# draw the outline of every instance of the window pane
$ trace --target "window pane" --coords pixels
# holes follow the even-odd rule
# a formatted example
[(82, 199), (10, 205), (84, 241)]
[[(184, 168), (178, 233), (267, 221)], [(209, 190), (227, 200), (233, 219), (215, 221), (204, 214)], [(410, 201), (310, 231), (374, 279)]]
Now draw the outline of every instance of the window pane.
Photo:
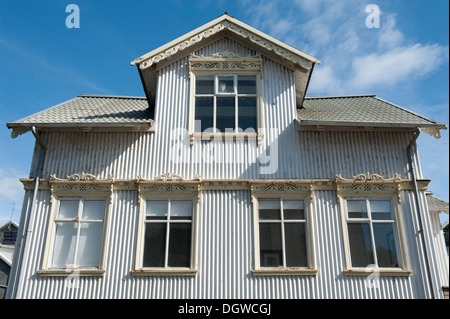
[(242, 75), (238, 76), (238, 94), (256, 94), (256, 76), (254, 75)]
[(348, 216), (350, 218), (367, 218), (367, 214), (366, 201), (364, 200), (347, 200)]
[(281, 224), (264, 223), (260, 223), (259, 227), (260, 245), (260, 263), (261, 267), (277, 267), (282, 266), (282, 253), (281, 230)]
[(173, 267), (190, 267), (191, 243), (191, 223), (174, 223), (170, 225), (169, 242), (169, 247), (168, 266)]
[(216, 121), (216, 127), (220, 132), (224, 132), (228, 129), (235, 130), (235, 97), (217, 97), (216, 102), (216, 112), (217, 116)]
[(260, 200), (259, 203), (259, 219), (265, 220), (270, 219), (274, 219), (279, 220), (281, 219), (280, 208), (280, 204), (279, 200)]
[(148, 223), (146, 224), (144, 244), (143, 267), (164, 267), (165, 250), (166, 234), (166, 223)]
[(365, 267), (369, 265), (374, 264), (373, 253), (370, 236), (370, 229), (368, 223), (349, 223), (348, 226), (350, 249), (352, 265), (354, 267)]
[(288, 200), (284, 200), (283, 203), (283, 209), (284, 219), (288, 220), (297, 219), (305, 219), (303, 201)]
[(213, 128), (213, 105), (214, 97), (196, 97), (195, 100), (195, 132), (203, 132), (209, 128)]
[(171, 208), (170, 219), (173, 220), (190, 220), (192, 217), (192, 201), (188, 201), (172, 200), (171, 203)]
[(55, 224), (56, 228), (52, 259), (51, 263), (51, 267), (65, 267), (68, 265), (73, 265), (74, 263), (75, 246), (76, 242), (77, 227), (77, 223), (73, 222), (57, 222)]
[(168, 202), (164, 200), (149, 200), (148, 202), (147, 200), (146, 215), (146, 219), (149, 220), (163, 220), (167, 219)]
[(60, 200), (60, 204), (58, 216), (59, 219), (73, 219), (77, 218), (78, 214), (79, 200)]
[(104, 219), (105, 209), (105, 201), (103, 200), (85, 200), (83, 203), (83, 208), (82, 219), (85, 220), (102, 220)]
[(373, 220), (392, 220), (391, 207), (391, 202), (387, 200), (371, 200), (370, 203), (371, 211)]
[(103, 223), (80, 223), (80, 233), (76, 261), (77, 265), (87, 267), (99, 267), (99, 262), (102, 241)]
[(286, 264), (287, 267), (308, 267), (307, 249), (306, 240), (306, 223), (285, 223), (285, 242)]
[(395, 241), (394, 224), (390, 223), (374, 223), (373, 225), (374, 235), (377, 255), (378, 267), (399, 267), (399, 260), (396, 248)]
[(196, 77), (196, 86), (195, 90), (196, 94), (214, 94), (214, 77), (210, 76), (198, 76), (200, 77)]
[(256, 133), (257, 125), (257, 97), (238, 97), (238, 127), (244, 131), (249, 128), (253, 128)]
[(219, 76), (218, 79), (218, 93), (234, 93), (234, 77), (232, 76)]

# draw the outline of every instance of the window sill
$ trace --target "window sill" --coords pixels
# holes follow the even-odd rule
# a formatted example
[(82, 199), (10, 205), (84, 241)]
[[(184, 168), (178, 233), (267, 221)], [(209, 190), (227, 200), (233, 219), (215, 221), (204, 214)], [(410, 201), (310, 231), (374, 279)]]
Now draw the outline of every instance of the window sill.
[(194, 269), (184, 268), (166, 269), (168, 268), (145, 268), (141, 269), (135, 269), (131, 271), (131, 274), (135, 276), (194, 276), (196, 275), (198, 271)]
[(94, 268), (88, 269), (90, 268), (66, 268), (62, 269), (42, 269), (37, 271), (37, 274), (41, 276), (69, 276), (75, 274), (79, 276), (103, 276), (105, 272), (105, 270)]
[(214, 141), (212, 140), (219, 141), (223, 140), (226, 141), (257, 141), (259, 145), (263, 139), (263, 135), (255, 132), (244, 133), (246, 132), (239, 132), (235, 133), (232, 132), (228, 133), (190, 133), (190, 142), (192, 146), (194, 141)]
[(412, 271), (411, 270), (396, 268), (351, 268), (353, 269), (348, 269), (344, 270), (345, 275), (350, 276), (362, 276), (360, 277), (369, 276), (375, 274), (379, 275), (381, 277), (390, 277), (394, 276), (403, 277), (407, 277), (412, 275)]
[(288, 275), (301, 276), (313, 276), (317, 275), (318, 271), (317, 269), (307, 268), (262, 268), (258, 269), (253, 269), (251, 273), (255, 276), (284, 276)]

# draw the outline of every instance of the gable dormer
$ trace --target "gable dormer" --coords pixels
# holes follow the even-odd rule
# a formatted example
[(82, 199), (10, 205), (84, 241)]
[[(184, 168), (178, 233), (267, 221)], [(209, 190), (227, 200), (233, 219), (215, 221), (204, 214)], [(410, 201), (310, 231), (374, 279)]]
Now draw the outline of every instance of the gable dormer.
[[(154, 113), (157, 82), (157, 71), (169, 63), (191, 55), (190, 62), (194, 61), (199, 58), (203, 58), (201, 62), (206, 63), (217, 63), (220, 57), (224, 63), (228, 61), (246, 63), (255, 57), (250, 57), (234, 55), (223, 55), (223, 52), (218, 52), (208, 57), (197, 57), (191, 54), (201, 48), (224, 38), (229, 38), (242, 44), (254, 51), (258, 55), (266, 56), (292, 70), (294, 75), (296, 102), (297, 106), (301, 106), (303, 102), (312, 72), (316, 63), (321, 63), (317, 59), (270, 36), (240, 21), (225, 13), (214, 20), (166, 44), (134, 60), (130, 63), (137, 66), (149, 104), (150, 111)], [(224, 67), (218, 69), (224, 72)]]

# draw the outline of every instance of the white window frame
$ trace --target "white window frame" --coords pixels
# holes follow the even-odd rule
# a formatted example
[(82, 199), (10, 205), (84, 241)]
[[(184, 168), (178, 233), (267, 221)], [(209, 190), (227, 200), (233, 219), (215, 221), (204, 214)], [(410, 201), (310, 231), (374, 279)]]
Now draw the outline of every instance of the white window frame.
[[(140, 198), (139, 219), (136, 250), (135, 265), (131, 273), (138, 276), (195, 276), (197, 272), (197, 265), (196, 261), (197, 249), (197, 221), (198, 197), (186, 194), (178, 194), (170, 196), (163, 196), (160, 194), (141, 194)], [(166, 220), (160, 220), (150, 221), (145, 219), (148, 200), (160, 200), (164, 201), (179, 200), (191, 200), (192, 202), (191, 233), (191, 246), (190, 267), (169, 267), (167, 264), (168, 256), (167, 252), (169, 241), (168, 242), (169, 231), (166, 232), (165, 253), (165, 267), (143, 267), (143, 259), (145, 247), (145, 224), (155, 222), (161, 223), (165, 222), (169, 229), (170, 223), (177, 223), (179, 222), (186, 223), (186, 221), (169, 221), (169, 212)]]
[[(258, 74), (254, 72), (252, 73), (223, 73), (201, 74), (196, 75), (193, 83), (194, 97), (193, 115), (194, 119), (194, 125), (195, 127), (195, 111), (196, 113), (195, 105), (195, 101), (197, 98), (206, 97), (213, 98), (213, 133), (219, 134), (222, 133), (241, 133), (236, 131), (238, 127), (239, 111), (239, 102), (238, 104), (239, 97), (254, 97), (256, 100), (256, 110), (255, 119), (256, 127), (253, 128), (255, 133), (257, 133), (259, 124), (258, 121), (259, 108), (258, 79)], [(226, 132), (217, 132), (217, 98), (221, 97), (234, 97), (235, 101), (235, 120), (234, 127), (232, 132), (224, 131)], [(242, 75), (256, 76), (255, 77), (256, 92), (253, 94), (248, 94), (238, 93), (238, 76)], [(214, 78), (214, 92), (207, 94), (198, 94), (195, 90), (197, 76), (212, 77)], [(219, 77), (233, 77), (233, 92), (219, 92)], [(194, 133), (208, 133), (206, 132), (197, 132), (194, 127)]]
[[(37, 273), (42, 276), (68, 276), (74, 273), (81, 276), (96, 276), (103, 275), (105, 272), (106, 251), (108, 234), (109, 216), (110, 214), (111, 194), (105, 195), (97, 194), (93, 193), (89, 194), (80, 194), (82, 193), (72, 194), (69, 193), (60, 195), (52, 194), (52, 207), (49, 220), (49, 224), (44, 255), (42, 267)], [(82, 217), (83, 212), (83, 203), (87, 200), (99, 200), (105, 202), (105, 210), (103, 220), (89, 220), (88, 222), (98, 223), (103, 222), (100, 253), (98, 267), (87, 267), (75, 265), (68, 265), (65, 267), (60, 267), (56, 268), (51, 266), (51, 261), (53, 257), (56, 232), (56, 222), (76, 222), (80, 223), (79, 218)], [(57, 218), (60, 207), (60, 203), (65, 200), (78, 200), (79, 202), (77, 218), (73, 220)], [(80, 228), (78, 224), (77, 231), (77, 239), (75, 251), (75, 259), (78, 246)]]
[[(412, 273), (409, 261), (408, 251), (404, 229), (404, 225), (401, 207), (397, 196), (387, 195), (355, 195), (348, 194), (340, 196), (340, 205), (343, 231), (346, 266), (344, 273), (350, 276), (368, 276), (375, 272), (382, 276), (410, 276)], [(372, 248), (374, 254), (373, 259), (375, 264), (368, 267), (353, 267), (352, 263), (349, 238), (348, 223), (362, 223), (369, 223)], [(395, 225), (394, 230), (395, 242), (399, 267), (379, 267), (377, 261), (373, 227), (373, 223), (392, 223)], [(391, 201), (391, 212), (392, 220), (373, 220), (371, 216), (370, 205), (370, 201), (375, 201), (378, 200)], [(347, 200), (366, 200), (367, 218), (348, 218)]]
[[(259, 276), (284, 275), (315, 275), (319, 272), (316, 266), (314, 232), (314, 222), (311, 205), (312, 205), (310, 197), (306, 196), (291, 194), (280, 196), (269, 194), (260, 194), (258, 195), (253, 195), (254, 239), (254, 254), (255, 258), (254, 263), (254, 269), (252, 269), (252, 274)], [(276, 222), (273, 220), (265, 220), (261, 221), (259, 218), (259, 200), (280, 200), (280, 209), (283, 210), (283, 200), (294, 200), (303, 201), (305, 218), (302, 222), (306, 223), (306, 242), (308, 265), (307, 267), (284, 267), (286, 264), (284, 223), (285, 225), (286, 221), (283, 217), (284, 215), (282, 210), (279, 222), (282, 224), (282, 234), (283, 266), (279, 267), (261, 267), (260, 260), (260, 241), (259, 227), (260, 223), (266, 223)], [(297, 222), (300, 220), (290, 220), (286, 223), (293, 222)]]
[[(193, 55), (190, 58), (190, 71), (189, 75), (190, 79), (190, 90), (188, 130), (190, 138), (191, 147), (195, 141), (200, 140), (252, 140), (257, 141), (258, 145), (261, 145), (264, 135), (264, 116), (262, 108), (261, 80), (262, 76), (262, 61), (261, 56), (247, 57), (241, 57), (231, 52), (213, 54), (213, 57), (200, 57)], [(217, 93), (217, 76), (223, 76), (232, 75), (236, 77), (238, 75), (256, 75), (256, 96), (257, 104), (256, 109), (257, 115), (256, 122), (257, 126), (254, 132), (223, 132), (217, 133), (213, 132), (209, 133), (199, 132), (195, 132), (195, 102), (196, 94), (195, 89), (197, 76), (215, 76), (214, 88)], [(216, 120), (215, 104), (214, 107), (214, 129)], [(220, 93), (221, 96), (226, 96), (226, 93)], [(236, 122), (238, 117), (238, 109), (236, 115)], [(238, 107), (236, 102), (235, 106)]]

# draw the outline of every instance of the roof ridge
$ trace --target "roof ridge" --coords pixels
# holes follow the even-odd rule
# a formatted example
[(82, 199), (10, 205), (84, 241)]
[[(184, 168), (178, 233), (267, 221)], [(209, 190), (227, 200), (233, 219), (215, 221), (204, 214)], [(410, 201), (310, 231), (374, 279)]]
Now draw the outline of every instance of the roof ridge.
[(146, 99), (146, 97), (144, 96), (132, 96), (114, 95), (109, 95), (91, 94), (80, 94), (76, 97), (83, 97), (102, 98), (107, 98), (126, 99)]
[(305, 96), (305, 99), (326, 99), (343, 98), (349, 98), (368, 97), (376, 97), (376, 95), (374, 94), (357, 94), (353, 95), (340, 95), (322, 96)]

